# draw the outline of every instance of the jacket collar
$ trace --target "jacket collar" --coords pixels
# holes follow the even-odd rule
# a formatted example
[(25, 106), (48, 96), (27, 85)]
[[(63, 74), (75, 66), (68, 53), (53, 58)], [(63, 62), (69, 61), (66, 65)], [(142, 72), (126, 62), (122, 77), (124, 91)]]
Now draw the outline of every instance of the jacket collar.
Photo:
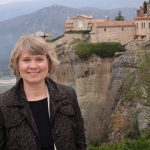
[[(30, 108), (29, 110), (29, 105), (27, 101), (27, 100), (23, 86), (23, 81), (21, 78), (11, 90), (10, 89), (9, 96), (9, 100), (7, 104), (8, 107), (13, 107), (24, 108), (20, 110), (23, 112), (24, 116), (30, 120), (28, 115), (27, 112), (29, 112), (32, 117)], [(50, 109), (51, 121), (55, 120), (54, 119), (54, 117), (57, 111), (61, 105), (60, 101), (61, 101), (68, 98), (67, 94), (64, 89), (65, 88), (59, 88), (62, 87), (62, 86), (56, 83), (52, 80), (50, 78), (46, 78), (45, 80), (48, 88), (50, 99), (49, 103), (50, 105)]]
[[(9, 103), (8, 101), (7, 106), (12, 107), (10, 106), (14, 107), (12, 106), (21, 107), (25, 107), (23, 106), (27, 105), (27, 100), (23, 86), (23, 81), (21, 78), (16, 84), (10, 91), (10, 95), (11, 95), (9, 99)], [(66, 92), (60, 91), (60, 89), (58, 87), (59, 85), (49, 78), (46, 78), (45, 80), (47, 85), (50, 96), (50, 99), (51, 103), (56, 103), (61, 100), (65, 98), (67, 98), (67, 96)]]

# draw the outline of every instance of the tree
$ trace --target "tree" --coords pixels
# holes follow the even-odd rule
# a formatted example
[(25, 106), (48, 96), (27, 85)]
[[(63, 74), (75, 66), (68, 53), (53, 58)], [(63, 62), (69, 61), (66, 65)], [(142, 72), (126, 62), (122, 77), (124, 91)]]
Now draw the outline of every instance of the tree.
[(117, 16), (115, 18), (116, 21), (124, 21), (125, 20), (124, 17), (124, 15), (123, 17), (121, 11), (119, 11)]
[(144, 14), (147, 13), (147, 2), (145, 0), (143, 4), (144, 10)]

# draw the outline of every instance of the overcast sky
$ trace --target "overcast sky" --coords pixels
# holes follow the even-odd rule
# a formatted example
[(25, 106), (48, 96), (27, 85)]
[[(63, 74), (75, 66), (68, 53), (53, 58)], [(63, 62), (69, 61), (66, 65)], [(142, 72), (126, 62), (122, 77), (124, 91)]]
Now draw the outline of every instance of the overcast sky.
[(0, 4), (4, 4), (18, 1), (20, 2), (27, 1), (48, 1), (52, 4), (56, 4), (61, 5), (72, 7), (78, 8), (83, 7), (94, 7), (106, 9), (112, 8), (127, 7), (132, 7), (136, 8), (140, 6), (144, 1), (145, 0), (0, 0)]

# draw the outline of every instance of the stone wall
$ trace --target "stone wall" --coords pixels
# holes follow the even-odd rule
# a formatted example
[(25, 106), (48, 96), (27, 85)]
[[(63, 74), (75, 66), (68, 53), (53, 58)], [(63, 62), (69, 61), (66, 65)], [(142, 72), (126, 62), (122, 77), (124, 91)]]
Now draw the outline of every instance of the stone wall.
[(91, 39), (90, 41), (94, 43), (95, 42), (119, 42), (123, 44), (127, 43), (128, 42), (133, 40), (136, 33), (135, 32), (135, 27), (107, 27), (109, 28), (105, 27), (107, 28), (101, 27), (103, 28), (95, 28), (95, 33), (93, 30), (93, 33), (91, 35)]
[(78, 40), (80, 39), (82, 41), (89, 41), (90, 39), (90, 34), (86, 33), (66, 33), (65, 35), (65, 39), (68, 41), (75, 39), (79, 39)]
[(150, 16), (150, 3), (148, 3), (147, 6), (147, 15)]
[(138, 35), (140, 39), (141, 36), (145, 36), (144, 39), (146, 40), (150, 40), (150, 24), (149, 20), (145, 20), (147, 19), (143, 20), (142, 19), (140, 20), (135, 20), (135, 23), (138, 24), (136, 31), (136, 35)]

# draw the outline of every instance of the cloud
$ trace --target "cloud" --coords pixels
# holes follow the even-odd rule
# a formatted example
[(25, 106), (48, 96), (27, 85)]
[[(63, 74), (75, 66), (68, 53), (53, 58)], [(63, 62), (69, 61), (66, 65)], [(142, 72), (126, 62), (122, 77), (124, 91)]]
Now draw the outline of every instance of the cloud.
[(5, 4), (9, 3), (16, 2), (29, 1), (33, 1), (31, 0), (0, 0), (0, 4)]

